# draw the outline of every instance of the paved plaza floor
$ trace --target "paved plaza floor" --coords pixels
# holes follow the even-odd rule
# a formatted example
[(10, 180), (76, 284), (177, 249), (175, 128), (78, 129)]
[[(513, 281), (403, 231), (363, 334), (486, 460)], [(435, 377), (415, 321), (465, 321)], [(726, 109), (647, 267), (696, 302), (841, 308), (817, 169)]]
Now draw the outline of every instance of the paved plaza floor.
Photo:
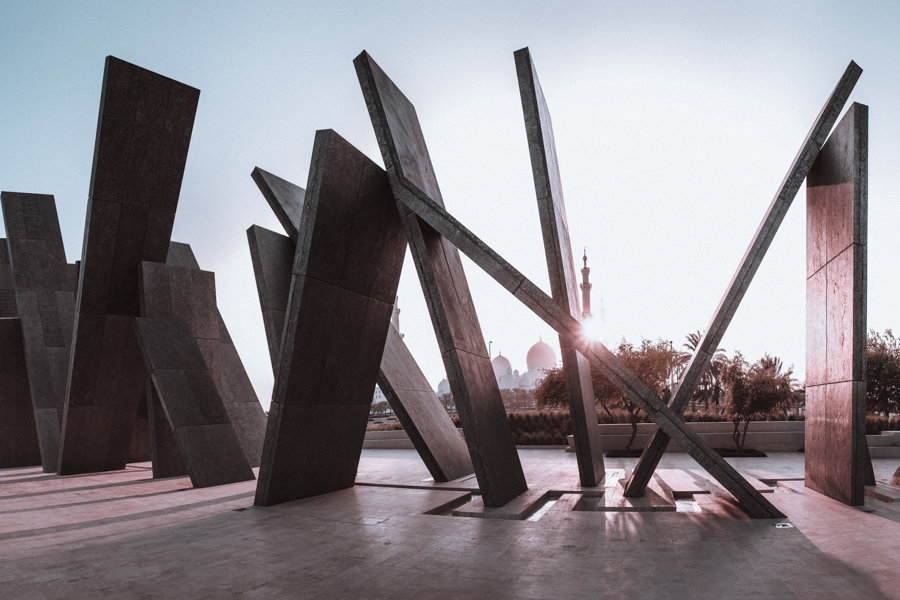
[[(187, 478), (152, 479), (149, 464), (136, 464), (117, 472), (65, 477), (42, 474), (38, 468), (0, 470), (0, 599), (144, 598), (626, 598), (630, 599), (853, 598), (900, 598), (900, 492), (879, 484), (862, 509), (847, 507), (803, 487), (803, 454), (793, 453), (727, 460), (760, 487), (787, 518), (750, 521), (686, 454), (666, 454), (648, 497), (632, 504), (621, 497), (619, 481), (633, 466), (636, 459), (606, 459), (608, 477), (602, 489), (578, 489), (575, 456), (560, 450), (519, 450), (530, 488), (528, 498), (506, 511), (484, 510), (479, 504), (474, 478), (436, 485), (413, 450), (365, 450), (359, 466), (358, 486), (340, 492), (266, 508), (252, 507), (255, 481), (195, 490)], [(884, 484), (897, 466), (897, 459), (874, 459), (876, 478)]]

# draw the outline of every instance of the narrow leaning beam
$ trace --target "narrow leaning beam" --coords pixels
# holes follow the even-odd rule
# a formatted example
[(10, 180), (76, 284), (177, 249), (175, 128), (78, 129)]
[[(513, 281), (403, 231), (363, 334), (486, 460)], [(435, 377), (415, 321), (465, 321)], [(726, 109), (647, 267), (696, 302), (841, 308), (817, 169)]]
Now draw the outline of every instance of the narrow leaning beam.
[[(263, 444), (265, 436), (267, 418), (215, 300), (213, 297), (212, 305), (202, 310), (209, 310), (216, 324), (210, 327), (210, 337), (200, 342), (200, 349), (209, 368), (245, 455), (251, 466), (257, 468), (260, 464)], [(174, 241), (170, 243), (166, 262), (167, 266), (200, 271), (200, 267), (190, 245)]]
[(138, 271), (141, 261), (164, 262), (166, 258), (199, 96), (199, 90), (109, 56), (105, 67), (77, 298), (74, 333), (60, 448), (59, 473), (70, 474), (120, 469), (125, 467), (137, 410), (146, 382), (143, 361), (135, 339), (133, 322), (139, 311)]
[(805, 486), (852, 506), (864, 505), (866, 479), (869, 469), (865, 432), (866, 287), (868, 107), (854, 103), (828, 139), (807, 177), (807, 325)]
[(296, 251), (287, 315), (255, 500), (256, 505), (265, 506), (349, 487), (354, 483), (376, 379), (407, 244), (385, 172), (333, 131), (319, 131), (316, 135)]
[[(680, 415), (684, 412), (762, 261), (790, 206), (862, 72), (861, 68), (851, 61), (814, 122), (751, 241), (681, 379), (670, 403), (673, 412)], [(644, 450), (625, 488), (624, 495), (633, 497), (642, 495), (666, 449), (670, 438), (659, 429)]]
[(394, 194), (406, 229), (407, 237), (435, 330), (453, 396), (457, 406), (478, 482), (486, 506), (502, 506), (528, 489), (473, 302), (457, 248), (413, 212), (402, 197), (408, 194), (402, 182), (411, 177), (442, 208), (443, 202), (414, 108), (372, 59), (364, 51), (354, 61)]
[[(528, 47), (514, 53), (525, 124), (552, 296), (555, 301), (575, 318), (580, 320), (582, 312), (579, 303), (576, 272), (573, 260), (565, 206), (549, 110)], [(581, 484), (585, 486), (598, 486), (605, 472), (589, 363), (570, 341), (568, 336), (559, 335), (559, 340), (569, 405), (574, 433), (574, 442)]]
[[(465, 444), (400, 335), (393, 327), (389, 327), (384, 350), (379, 367), (378, 384), (433, 478), (437, 481), (449, 481), (472, 473), (473, 467)], [(295, 245), (289, 237), (253, 225), (247, 233), (273, 366), (280, 351), (284, 317), (287, 307)], [(302, 203), (302, 188), (257, 168), (252, 174), (264, 196), (276, 212), (295, 216), (288, 219), (284, 229), (295, 238), (299, 228)]]
[[(551, 298), (445, 210), (443, 204), (430, 197), (434, 171), (417, 171), (415, 157), (422, 156), (420, 149), (425, 147), (413, 106), (364, 51), (355, 61), (360, 80), (374, 72), (381, 81), (381, 97), (372, 97), (366, 93), (370, 114), (385, 105), (391, 107), (388, 117), (374, 126), (382, 146), (387, 138), (404, 152), (400, 156), (411, 163), (406, 170), (396, 170), (393, 175), (396, 180), (395, 194), (406, 209), (420, 218), (424, 223), (461, 251), (556, 331), (571, 338), (575, 346), (605, 376), (643, 410), (741, 503), (750, 516), (757, 518), (774, 518), (784, 516), (696, 433), (685, 425), (677, 415), (601, 343), (589, 341), (583, 336), (581, 324)], [(369, 89), (373, 89), (374, 82), (369, 81)], [(385, 127), (386, 131), (378, 132), (379, 127)], [(365, 90), (368, 82), (362, 82)]]
[(22, 332), (29, 383), (41, 449), (42, 464), (45, 472), (56, 472), (59, 453), (60, 429), (63, 414), (75, 305), (76, 272), (74, 266), (67, 263), (54, 199), (52, 195), (2, 192), (0, 199), (9, 242), (9, 256)]

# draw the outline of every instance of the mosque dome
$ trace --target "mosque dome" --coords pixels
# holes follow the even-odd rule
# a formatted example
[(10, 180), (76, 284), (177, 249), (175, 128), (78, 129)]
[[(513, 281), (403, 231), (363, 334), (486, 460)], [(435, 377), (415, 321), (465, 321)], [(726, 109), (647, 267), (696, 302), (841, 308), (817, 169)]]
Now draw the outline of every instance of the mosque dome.
[(535, 371), (548, 370), (556, 367), (557, 361), (555, 354), (551, 346), (541, 340), (529, 349), (526, 356), (526, 362), (528, 371)]
[(491, 362), (495, 374), (495, 378), (499, 380), (502, 376), (512, 372), (512, 367), (510, 361), (499, 353)]
[(446, 394), (450, 394), (451, 392), (449, 382), (445, 377), (438, 385), (437, 390), (437, 394), (440, 396)]

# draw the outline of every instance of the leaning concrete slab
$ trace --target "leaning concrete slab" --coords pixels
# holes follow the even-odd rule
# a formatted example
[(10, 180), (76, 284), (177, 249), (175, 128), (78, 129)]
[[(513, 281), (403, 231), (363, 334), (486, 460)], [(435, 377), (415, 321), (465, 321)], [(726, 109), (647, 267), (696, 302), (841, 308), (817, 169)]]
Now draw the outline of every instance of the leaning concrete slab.
[[(573, 259), (564, 200), (551, 120), (548, 107), (528, 47), (514, 53), (539, 213), (553, 299), (579, 321), (582, 313), (579, 303), (577, 277)], [(589, 362), (574, 347), (566, 335), (559, 338), (580, 478), (582, 486), (597, 486), (602, 481), (605, 471)]]
[(855, 102), (832, 133), (810, 170), (807, 179), (807, 325), (805, 486), (852, 506), (864, 505), (866, 475), (868, 471), (865, 430), (866, 289), (868, 108)]
[(466, 445), (436, 394), (428, 382), (396, 328), (392, 325), (389, 329), (379, 370), (378, 384), (394, 412), (435, 481), (450, 481), (473, 473), (473, 465)]
[[(461, 251), (556, 331), (571, 338), (576, 348), (605, 376), (644, 411), (737, 499), (750, 516), (757, 518), (775, 518), (784, 516), (732, 467), (693, 431), (657, 396), (601, 343), (589, 340), (583, 334), (581, 324), (544, 292), (446, 211), (439, 196), (433, 198), (430, 194), (438, 192), (429, 160), (425, 160), (426, 169), (422, 169), (423, 162), (414, 162), (408, 169), (388, 169), (402, 212), (404, 208), (422, 220), (423, 228), (440, 235), (443, 243), (449, 242)], [(417, 157), (428, 158), (414, 108), (364, 51), (355, 61), (377, 136), (382, 140), (395, 137), (396, 148), (407, 161)], [(390, 165), (398, 160), (395, 150), (392, 156), (385, 151), (385, 162)], [(382, 102), (386, 102), (394, 109), (377, 119), (378, 111), (384, 111)], [(369, 92), (376, 89), (376, 80), (383, 93), (379, 96)], [(383, 151), (390, 146), (383, 144)], [(411, 246), (416, 242), (410, 237)]]
[(281, 342), (291, 280), (291, 275), (295, 251), (295, 245), (289, 237), (258, 226), (254, 225), (247, 229), (248, 241), (270, 357), (272, 362), (273, 374), (277, 375), (278, 362), (280, 357)]
[[(28, 381), (20, 319), (12, 317), (0, 317), (0, 468), (8, 468), (32, 466), (41, 464), (41, 455)], [(0, 271), (4, 267), (0, 263)]]
[[(213, 336), (200, 343), (201, 350), (213, 377), (245, 454), (251, 466), (258, 467), (260, 463), (266, 428), (266, 415), (261, 405), (244, 366), (213, 297), (212, 306), (203, 308), (204, 311), (211, 310), (215, 320), (215, 327), (211, 326), (208, 333)], [(200, 267), (189, 244), (171, 242), (166, 264), (171, 267), (179, 267), (199, 271)]]
[(272, 400), (255, 503), (264, 506), (348, 487), (354, 483), (372, 397), (403, 262), (406, 243), (386, 173), (333, 131), (318, 131), (316, 137), (297, 245), (279, 368)]
[(261, 192), (292, 241), (296, 244), (305, 195), (305, 189), (255, 166), (251, 174)]
[(469, 451), (485, 504), (490, 507), (502, 506), (528, 489), (506, 416), (459, 254), (453, 243), (427, 224), (409, 207), (407, 198), (413, 189), (418, 190), (443, 209), (443, 202), (414, 107), (367, 53), (363, 52), (354, 61), (359, 79), (406, 232), (412, 254), (426, 298), (453, 396), (456, 402)]
[[(862, 72), (861, 68), (851, 61), (814, 122), (768, 209), (722, 298), (677, 387), (670, 404), (672, 411), (679, 415), (683, 414), (744, 296), (790, 206)], [(669, 442), (667, 434), (660, 429), (645, 449), (626, 486), (625, 495), (632, 497), (642, 495)]]
[(64, 406), (75, 305), (76, 272), (74, 265), (67, 264), (54, 198), (50, 195), (2, 192), (0, 198), (8, 238), (10, 261), (15, 289), (17, 309), (21, 322), (28, 378), (41, 447), (42, 462), (45, 472), (56, 472), (59, 453), (60, 428)]
[[(187, 468), (192, 484), (196, 487), (206, 487), (254, 479), (252, 470), (242, 450), (212, 376), (200, 351), (195, 337), (203, 325), (195, 321), (191, 326), (178, 318), (174, 310), (171, 314), (174, 318), (153, 318), (141, 317), (134, 320), (138, 340), (147, 365), (154, 390), (176, 440), (180, 456)], [(153, 283), (146, 292), (148, 296), (161, 290), (158, 270), (148, 274), (147, 266), (154, 263), (144, 263), (144, 281)], [(204, 272), (193, 271), (187, 285), (202, 291), (208, 287), (201, 281), (198, 286), (196, 274)], [(154, 426), (158, 424), (158, 405), (153, 402)], [(171, 288), (174, 296), (179, 292), (172, 288), (181, 287), (183, 292), (186, 282), (180, 281)]]
[(71, 474), (124, 468), (127, 458), (136, 412), (146, 382), (143, 361), (135, 339), (133, 320), (138, 314), (138, 268), (141, 261), (165, 262), (199, 95), (199, 90), (112, 57), (107, 57), (95, 148), (76, 307), (75, 328), (60, 449), (59, 473)]
[(0, 237), (0, 468), (41, 465), (40, 450), (26, 368), (21, 327), (17, 314), (14, 286), (10, 264), (7, 240)]
[[(465, 444), (400, 335), (391, 327), (388, 332), (378, 374), (378, 384), (435, 481), (449, 481), (472, 473), (473, 467)], [(295, 245), (289, 237), (253, 225), (247, 233), (274, 373), (281, 346), (284, 316), (287, 307)], [(285, 212), (300, 215), (296, 209), (297, 197), (283, 194), (276, 188), (268, 188), (266, 183), (258, 181), (261, 190), (267, 190), (266, 198), (282, 207)], [(299, 226), (299, 218), (291, 226)]]

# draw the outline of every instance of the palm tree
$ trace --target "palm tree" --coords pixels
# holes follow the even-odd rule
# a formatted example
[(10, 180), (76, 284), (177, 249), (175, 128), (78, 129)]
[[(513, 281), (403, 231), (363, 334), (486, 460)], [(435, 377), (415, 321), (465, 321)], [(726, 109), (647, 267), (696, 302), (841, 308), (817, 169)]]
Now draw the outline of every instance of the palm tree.
[[(710, 403), (718, 405), (722, 389), (721, 374), (726, 357), (724, 348), (717, 348), (702, 375), (699, 383), (691, 398), (691, 410), (696, 411), (697, 403), (702, 403), (707, 412), (710, 408)], [(703, 338), (703, 333), (699, 330), (686, 335), (686, 342), (682, 345), (694, 354)]]

